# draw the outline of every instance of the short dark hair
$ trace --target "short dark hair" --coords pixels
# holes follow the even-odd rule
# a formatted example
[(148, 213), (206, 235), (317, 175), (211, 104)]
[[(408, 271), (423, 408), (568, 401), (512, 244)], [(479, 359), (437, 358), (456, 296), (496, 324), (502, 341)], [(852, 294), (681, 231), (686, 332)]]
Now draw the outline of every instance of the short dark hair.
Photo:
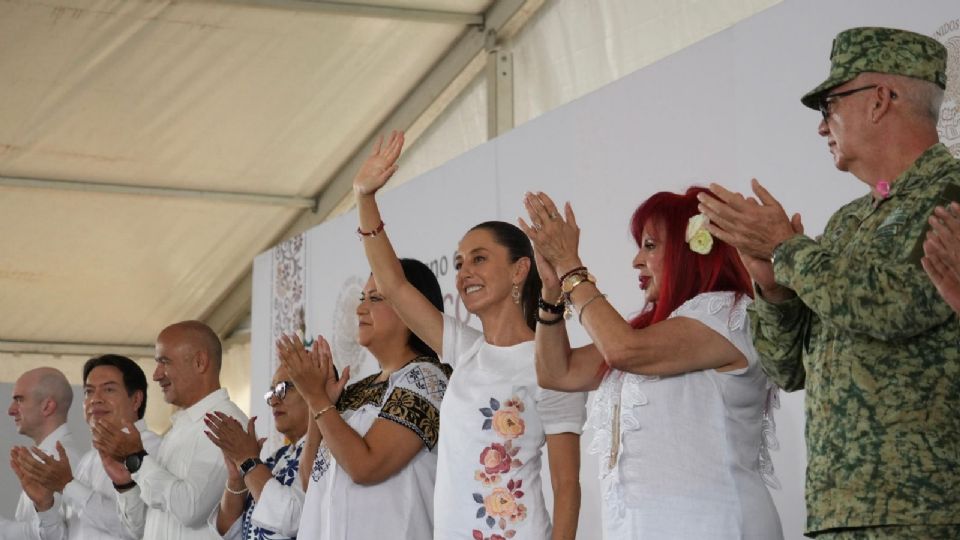
[(111, 366), (116, 368), (121, 372), (124, 386), (129, 397), (137, 391), (141, 391), (143, 398), (137, 412), (139, 420), (143, 418), (147, 403), (147, 381), (144, 371), (131, 359), (124, 356), (112, 354), (107, 354), (91, 358), (83, 365), (83, 382), (85, 386), (90, 373), (94, 368), (102, 366)]
[[(406, 280), (412, 285), (441, 312), (444, 312), (443, 297), (442, 292), (436, 276), (428, 266), (419, 260), (403, 257), (400, 261)], [(430, 348), (427, 344), (411, 331), (408, 344), (413, 350), (422, 355), (437, 358), (437, 353)]]
[(538, 301), (542, 285), (535, 262), (533, 246), (524, 232), (516, 226), (502, 221), (487, 221), (472, 227), (470, 231), (481, 229), (489, 231), (493, 236), (496, 243), (507, 249), (511, 262), (515, 262), (524, 257), (529, 258), (530, 268), (522, 287), (520, 303), (528, 327), (532, 330), (536, 330), (536, 317), (538, 309)]

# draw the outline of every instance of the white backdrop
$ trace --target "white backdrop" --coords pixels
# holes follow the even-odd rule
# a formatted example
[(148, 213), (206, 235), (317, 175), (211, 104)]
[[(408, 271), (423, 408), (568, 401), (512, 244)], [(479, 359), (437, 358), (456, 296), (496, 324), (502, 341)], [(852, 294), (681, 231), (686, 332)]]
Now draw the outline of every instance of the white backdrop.
[[(954, 0), (928, 0), (919, 5), (888, 0), (833, 2), (826, 0), (790, 0), (532, 121), (465, 154), (381, 197), (384, 220), (400, 256), (417, 257), (435, 268), (447, 299), (446, 311), (467, 319), (453, 286), (452, 254), (460, 237), (472, 225), (491, 218), (513, 221), (522, 213), (521, 196), (527, 190), (544, 190), (559, 201), (571, 200), (583, 230), (581, 255), (615, 306), (626, 315), (640, 309), (642, 300), (630, 262), (636, 251), (626, 227), (632, 210), (651, 193), (715, 181), (740, 190), (747, 190), (750, 177), (757, 177), (792, 211), (802, 212), (809, 233), (820, 232), (830, 214), (841, 204), (866, 191), (853, 177), (835, 171), (824, 141), (815, 133), (820, 114), (800, 106), (799, 97), (827, 76), (832, 38), (839, 31), (850, 26), (877, 25), (912, 29), (952, 43), (952, 79), (945, 108), (958, 123), (957, 53), (960, 49), (960, 8)], [(308, 335), (323, 334), (332, 341), (338, 366), (355, 365), (355, 380), (376, 368), (352, 342), (356, 324), (353, 311), (368, 271), (356, 234), (356, 216), (351, 212), (308, 231), (303, 237), (261, 255), (255, 262), (251, 381), (265, 389), (275, 364), (272, 345), (277, 333), (299, 325), (295, 312), (301, 308)], [(788, 539), (801, 539), (804, 521), (803, 488), (804, 465), (802, 392), (783, 396), (783, 406), (776, 417), (781, 448), (773, 457), (783, 488), (773, 493)], [(600, 538), (599, 503), (595, 457), (583, 454), (583, 501), (579, 539)], [(251, 411), (261, 417), (261, 434), (269, 430), (270, 416), (263, 401), (255, 400)], [(574, 322), (568, 324), (575, 343), (586, 342), (582, 329)], [(950, 124), (943, 133), (960, 143), (960, 126)]]

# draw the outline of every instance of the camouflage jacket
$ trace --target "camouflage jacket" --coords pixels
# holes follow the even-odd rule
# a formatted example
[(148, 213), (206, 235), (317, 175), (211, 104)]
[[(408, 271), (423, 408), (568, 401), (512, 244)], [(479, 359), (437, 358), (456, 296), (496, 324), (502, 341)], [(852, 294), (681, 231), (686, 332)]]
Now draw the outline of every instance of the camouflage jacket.
[(960, 524), (960, 327), (956, 316), (939, 295), (921, 267), (910, 257), (944, 184), (960, 184), (960, 164), (941, 143), (929, 149), (892, 184), (889, 196), (875, 204), (870, 194), (848, 203), (832, 216), (822, 236), (816, 240), (801, 235), (784, 242), (775, 252), (774, 272), (777, 282), (795, 291), (798, 297), (776, 306), (758, 296), (751, 308), (753, 339), (769, 377), (788, 391), (805, 388), (807, 471), (806, 483), (807, 531), (889, 524)]

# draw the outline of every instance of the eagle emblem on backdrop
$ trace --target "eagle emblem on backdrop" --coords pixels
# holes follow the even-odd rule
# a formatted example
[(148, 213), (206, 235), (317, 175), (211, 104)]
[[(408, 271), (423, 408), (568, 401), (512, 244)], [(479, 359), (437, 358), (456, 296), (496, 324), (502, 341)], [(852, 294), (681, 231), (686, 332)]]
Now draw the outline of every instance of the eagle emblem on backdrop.
[(948, 52), (947, 65), (947, 83), (938, 126), (938, 130), (941, 142), (948, 147), (955, 157), (960, 157), (960, 18), (945, 22), (932, 36), (944, 45)]

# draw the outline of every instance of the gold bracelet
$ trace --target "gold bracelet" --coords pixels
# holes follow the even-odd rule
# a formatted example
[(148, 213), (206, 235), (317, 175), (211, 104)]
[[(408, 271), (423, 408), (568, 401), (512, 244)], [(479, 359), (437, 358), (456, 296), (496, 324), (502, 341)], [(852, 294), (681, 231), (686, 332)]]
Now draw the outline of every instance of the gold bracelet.
[(249, 490), (248, 488), (244, 487), (244, 489), (237, 491), (232, 490), (229, 485), (229, 483), (227, 483), (226, 485), (225, 483), (225, 488), (228, 493), (235, 495), (242, 495), (248, 492)]
[(313, 417), (314, 421), (318, 421), (321, 415), (334, 408), (335, 408), (335, 404), (331, 404), (321, 409), (313, 415)]
[(606, 298), (607, 294), (599, 293), (593, 297), (585, 302), (579, 309), (578, 320), (582, 326), (582, 318), (583, 312), (588, 305), (599, 298), (603, 297)]

